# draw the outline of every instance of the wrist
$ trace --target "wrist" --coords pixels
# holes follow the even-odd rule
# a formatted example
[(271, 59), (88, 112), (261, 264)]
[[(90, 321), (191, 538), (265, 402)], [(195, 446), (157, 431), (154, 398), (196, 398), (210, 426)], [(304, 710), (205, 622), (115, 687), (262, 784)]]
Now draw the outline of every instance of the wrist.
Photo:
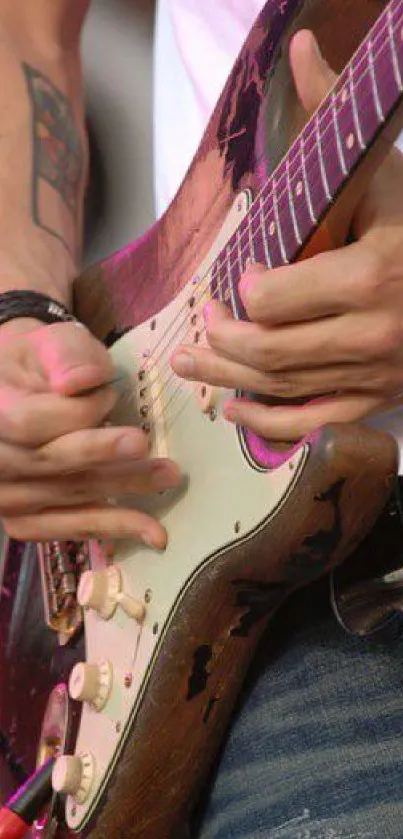
[(0, 293), (0, 326), (16, 319), (19, 321), (22, 319), (36, 320), (46, 324), (73, 322), (78, 322), (65, 305), (43, 293), (26, 289), (17, 289)]
[(20, 334), (23, 334), (45, 326), (45, 324), (36, 318), (20, 317), (22, 318), (15, 318), (3, 324), (0, 324), (0, 342), (7, 338), (11, 338)]
[(58, 301), (67, 308), (71, 308), (72, 298), (73, 279), (77, 271), (73, 264), (63, 264), (56, 260), (52, 251), (49, 256), (53, 257), (55, 277), (44, 265), (40, 268), (36, 265), (31, 264), (32, 261), (18, 269), (12, 256), (6, 254), (0, 244), (0, 294), (15, 291), (30, 291), (48, 296), (53, 299)]

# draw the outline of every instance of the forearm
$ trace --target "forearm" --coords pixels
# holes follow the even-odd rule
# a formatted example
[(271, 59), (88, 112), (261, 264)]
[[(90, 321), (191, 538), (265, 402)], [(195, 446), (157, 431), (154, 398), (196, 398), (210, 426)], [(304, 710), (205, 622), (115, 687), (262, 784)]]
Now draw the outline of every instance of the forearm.
[(14, 0), (14, 10), (4, 0), (0, 12), (0, 72), (2, 80), (2, 106), (0, 110), (0, 292), (15, 288), (27, 288), (44, 292), (69, 305), (71, 284), (77, 270), (81, 247), (83, 204), (87, 172), (87, 159), (79, 47), (80, 28), (89, 0), (51, 0), (33, 0), (20, 11)]

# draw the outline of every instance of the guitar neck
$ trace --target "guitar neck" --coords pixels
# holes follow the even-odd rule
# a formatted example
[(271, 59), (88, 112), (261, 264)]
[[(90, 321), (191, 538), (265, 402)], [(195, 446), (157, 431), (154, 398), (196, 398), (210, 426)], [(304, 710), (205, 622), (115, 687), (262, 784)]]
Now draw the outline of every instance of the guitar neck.
[(403, 96), (403, 0), (391, 0), (345, 68), (332, 89), (303, 129), (253, 202), (247, 214), (216, 259), (213, 268), (213, 296), (230, 304), (238, 317), (243, 315), (243, 308), (237, 293), (239, 280), (249, 261), (256, 261), (271, 267), (278, 267), (295, 261), (346, 184), (400, 104)]

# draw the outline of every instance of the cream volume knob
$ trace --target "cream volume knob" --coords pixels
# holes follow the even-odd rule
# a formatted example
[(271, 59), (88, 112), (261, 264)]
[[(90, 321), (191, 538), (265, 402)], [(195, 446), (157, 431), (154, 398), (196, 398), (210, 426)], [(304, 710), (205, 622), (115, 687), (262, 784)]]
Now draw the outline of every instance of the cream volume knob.
[(144, 619), (146, 612), (145, 603), (138, 599), (128, 595), (122, 591), (116, 595), (116, 601), (127, 615), (141, 623)]
[(52, 775), (52, 785), (55, 792), (67, 794), (72, 796), (76, 802), (80, 804), (84, 802), (88, 796), (93, 782), (95, 770), (94, 759), (90, 753), (86, 752), (75, 756), (63, 755), (56, 760)]
[(102, 710), (108, 699), (111, 691), (113, 679), (113, 675), (112, 666), (109, 661), (103, 661), (98, 663), (89, 663), (81, 662), (74, 666), (69, 679), (69, 693), (71, 698), (75, 700), (88, 702), (98, 711)]
[(82, 574), (77, 593), (77, 598), (79, 603), (82, 607), (94, 609), (102, 618), (107, 619), (113, 615), (116, 609), (116, 596), (121, 590), (121, 575), (117, 566), (112, 565), (101, 571), (87, 571)]

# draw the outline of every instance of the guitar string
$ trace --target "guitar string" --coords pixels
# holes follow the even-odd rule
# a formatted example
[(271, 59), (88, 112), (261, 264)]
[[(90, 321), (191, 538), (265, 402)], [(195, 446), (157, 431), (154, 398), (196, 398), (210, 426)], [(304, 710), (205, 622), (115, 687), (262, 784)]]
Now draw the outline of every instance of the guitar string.
[[(161, 345), (180, 317), (188, 311), (188, 301), (179, 310), (174, 318), (161, 336), (146, 360), (145, 369), (150, 370), (152, 361), (157, 362), (167, 349), (173, 344), (173, 340), (182, 327), (187, 323), (187, 318), (179, 324), (175, 332), (160, 350)], [(260, 209), (253, 215), (253, 207), (261, 197), (263, 192), (268, 186), (270, 182), (275, 180), (276, 173), (283, 163), (285, 158), (283, 158), (262, 188), (257, 194), (249, 211), (248, 215), (250, 216), (248, 224), (253, 224), (253, 221), (260, 215)], [(195, 305), (199, 302), (209, 285), (209, 276), (211, 271), (220, 258), (220, 253), (213, 262), (206, 273), (200, 278), (198, 284), (194, 284), (194, 292), (200, 291), (198, 300), (194, 300)], [(290, 182), (276, 197), (278, 205), (283, 197), (287, 195), (289, 188), (293, 183), (297, 177), (301, 178), (302, 170), (298, 168), (290, 180)], [(341, 90), (336, 92), (339, 94), (343, 89), (344, 85), (342, 82), (344, 75), (352, 63), (354, 58), (353, 57), (343, 72), (337, 79), (333, 88), (328, 94), (327, 98), (331, 97), (332, 92), (341, 84)], [(370, 68), (367, 66), (366, 71), (355, 79), (357, 87), (362, 81), (367, 79), (371, 72)], [(304, 132), (301, 132), (289, 149), (286, 156), (289, 157), (295, 149)], [(330, 104), (320, 117), (321, 121), (328, 116), (333, 114), (333, 106)], [(373, 54), (373, 59), (377, 59), (390, 44), (383, 42), (380, 50)], [(385, 26), (380, 27), (377, 36), (384, 35), (386, 30), (390, 30), (388, 18)], [(312, 116), (309, 122), (310, 125), (315, 122), (314, 118), (324, 104), (322, 102)], [(318, 127), (313, 127), (313, 131), (304, 138), (304, 142), (309, 142), (313, 136)], [(238, 243), (226, 255), (226, 259), (230, 259), (231, 257), (238, 248)], [(323, 140), (328, 129), (332, 127), (332, 122), (329, 122), (323, 131), (321, 138)], [(268, 220), (273, 207), (269, 207), (267, 214), (262, 216), (264, 221)], [(311, 156), (315, 153), (315, 148), (305, 157), (305, 163), (308, 163)], [(286, 178), (286, 174), (280, 177), (277, 186), (281, 186)], [(366, 53), (355, 69), (359, 68), (368, 56)], [(394, 22), (395, 29), (403, 20), (403, 14), (401, 18)], [(384, 14), (387, 18), (387, 13), (393, 5), (393, 0), (392, 4), (385, 10)], [(340, 114), (341, 108), (335, 110), (336, 117)], [(241, 233), (241, 237), (249, 232), (244, 229)], [(361, 50), (364, 44), (361, 44), (355, 55)], [(240, 227), (232, 234), (230, 238), (236, 235)], [(244, 249), (240, 254), (242, 257), (245, 253)], [(220, 282), (218, 287), (222, 288), (222, 282)], [(160, 349), (159, 355), (155, 356)], [(318, 123), (320, 128), (322, 123)]]
[[(161, 386), (158, 392), (150, 402), (152, 413), (152, 420), (158, 422), (166, 415), (169, 408), (172, 410), (173, 403), (183, 397), (183, 404), (172, 418), (171, 421), (166, 423), (166, 430), (169, 431), (176, 421), (179, 415), (191, 398), (195, 398), (194, 389), (203, 387), (210, 388), (218, 388), (221, 386), (215, 385), (206, 385), (202, 382), (196, 380), (184, 381), (179, 378), (172, 369), (170, 363), (168, 355), (164, 360), (166, 362), (165, 367), (161, 367), (160, 380), (161, 378)], [(177, 384), (169, 395), (168, 399), (164, 402), (165, 393), (169, 390), (169, 386), (177, 377)], [(184, 383), (193, 386), (193, 391), (184, 388)], [(240, 390), (242, 388), (222, 388), (232, 391)], [(314, 184), (319, 182), (320, 176), (318, 173), (318, 178), (312, 182)], [(201, 335), (205, 333), (205, 326), (200, 331)]]
[[(219, 387), (214, 385), (205, 385), (201, 382), (196, 381), (184, 382), (178, 378), (178, 383), (175, 389), (174, 388), (165, 404), (162, 398), (169, 387), (170, 382), (175, 379), (176, 375), (168, 365), (166, 369), (169, 373), (169, 377), (165, 377), (161, 375), (162, 384), (157, 394), (148, 404), (152, 411), (151, 420), (156, 423), (163, 418), (167, 416), (168, 409), (171, 408), (174, 402), (182, 399), (182, 404), (172, 418), (170, 422), (166, 421), (166, 430), (169, 431), (186, 405), (190, 398), (194, 398), (194, 389), (203, 387), (210, 388)], [(235, 388), (223, 388), (234, 391), (238, 389)], [(190, 385), (190, 390), (185, 387), (185, 384)]]
[[(164, 362), (166, 362), (165, 368), (162, 367), (158, 378), (161, 379), (161, 385), (159, 390), (156, 395), (152, 397), (151, 401), (147, 403), (148, 409), (153, 409), (153, 420), (158, 421), (171, 404), (178, 394), (184, 394), (183, 383), (179, 378), (178, 380), (178, 384), (175, 390), (171, 394), (167, 402), (163, 406), (163, 410), (159, 415), (155, 413), (155, 409), (162, 400), (162, 396), (167, 389), (170, 383), (176, 376), (170, 365), (169, 358), (165, 357)], [(200, 335), (204, 335), (205, 329), (204, 327), (198, 331)], [(193, 382), (194, 386), (203, 386), (202, 383)], [(369, 94), (367, 98), (372, 98), (372, 94)], [(168, 377), (165, 375), (168, 371)]]
[[(152, 398), (151, 402), (148, 403), (148, 409), (153, 408), (161, 401), (161, 397), (164, 391), (170, 383), (171, 380), (175, 378), (176, 374), (173, 372), (169, 362), (169, 358), (167, 356), (164, 360), (168, 362), (165, 368), (161, 369), (159, 378), (161, 378), (163, 383), (157, 395)], [(178, 379), (178, 386), (176, 390), (174, 390), (164, 408), (165, 412), (179, 392), (183, 394), (183, 382)], [(357, 80), (357, 86), (371, 72), (371, 68), (368, 68)], [(373, 59), (377, 58), (385, 48), (389, 47), (389, 43), (383, 43), (382, 48), (375, 54), (373, 54)], [(159, 358), (164, 355), (166, 349), (172, 346), (173, 342), (172, 338), (165, 346), (160, 354)], [(151, 353), (144, 368), (148, 371), (152, 369), (152, 365), (150, 365), (150, 360), (152, 355)], [(173, 337), (178, 333), (183, 326), (186, 326), (187, 320), (184, 321), (177, 327), (176, 332)], [(209, 281), (207, 273), (202, 279), (205, 280), (207, 277), (207, 282), (206, 282), (202, 293), (204, 294), (206, 287), (208, 289)], [(169, 326), (169, 330), (174, 326), (175, 320), (177, 320), (180, 314), (180, 311), (178, 315)], [(335, 87), (340, 83), (343, 77), (343, 73), (336, 81)], [(403, 19), (403, 14), (398, 21), (395, 21), (395, 27), (397, 27)], [(161, 343), (164, 336), (162, 336), (159, 342), (156, 346), (153, 351), (155, 354), (155, 351)], [(282, 194), (278, 196), (278, 201), (286, 194), (287, 190), (284, 190)], [(373, 89), (371, 92), (366, 98), (368, 99), (373, 98)], [(389, 21), (387, 21), (386, 27), (383, 28), (382, 33), (384, 32), (386, 28), (389, 30)], [(329, 124), (322, 134), (322, 140), (325, 136), (326, 130), (329, 128)], [(220, 280), (217, 284), (217, 288), (222, 288), (222, 283)], [(167, 379), (163, 377), (167, 370), (169, 375)], [(154, 415), (152, 420), (157, 421), (159, 417)], [(182, 342), (186, 337), (186, 331), (185, 329), (185, 334), (182, 338)], [(269, 212), (265, 219), (267, 219), (270, 215), (270, 207)], [(391, 6), (385, 10), (385, 13), (389, 11)], [(309, 153), (306, 158), (307, 163), (309, 159)], [(332, 110), (330, 106), (327, 112), (328, 113)], [(199, 284), (200, 288), (202, 285), (202, 280)], [(291, 147), (288, 154), (289, 154), (293, 147)], [(362, 48), (362, 44), (361, 44), (359, 49)], [(325, 112), (324, 116), (328, 115)], [(194, 314), (194, 309), (192, 309), (192, 310)], [(190, 332), (189, 328), (187, 332)]]
[[(166, 357), (163, 362), (164, 366), (160, 370), (159, 376), (163, 381), (160, 389), (148, 404), (148, 408), (154, 408), (162, 396), (164, 391), (171, 381), (176, 375), (172, 370), (168, 357)], [(193, 331), (193, 327), (188, 327), (182, 337), (182, 341)], [(166, 349), (170, 349), (170, 345), (174, 343), (172, 339), (160, 353), (160, 359), (164, 354)], [(147, 359), (144, 368), (146, 372), (155, 365), (154, 361), (152, 366), (148, 364), (151, 356)], [(177, 328), (173, 338), (175, 338), (182, 327), (186, 325), (187, 321), (181, 323)], [(226, 282), (227, 278), (225, 277), (223, 281), (219, 280), (217, 283), (217, 288), (222, 289), (224, 283)], [(165, 407), (165, 410), (171, 402), (177, 391), (174, 391)], [(204, 334), (205, 330), (204, 326), (198, 330), (200, 337)], [(192, 309), (192, 313), (195, 314), (197, 310), (197, 304)], [(167, 378), (163, 378), (168, 370), (170, 376)], [(370, 93), (366, 99), (372, 98), (373, 93)], [(313, 187), (318, 181), (318, 179), (312, 183)], [(180, 383), (178, 390), (183, 386)], [(206, 285), (208, 288), (209, 280)], [(362, 75), (361, 79), (365, 77)], [(245, 252), (244, 249), (242, 256)], [(323, 135), (324, 138), (325, 133)]]
[[(188, 308), (188, 304), (185, 303), (162, 335), (150, 354), (147, 360), (147, 367), (158, 351), (168, 332), (174, 327), (175, 323)], [(260, 209), (253, 216), (253, 205), (257, 204), (263, 193), (270, 183), (270, 181), (274, 181), (276, 174), (284, 161), (283, 158), (262, 188), (257, 194), (249, 211), (248, 215), (250, 216), (248, 224), (253, 222), (259, 215)], [(209, 271), (204, 274), (199, 280), (199, 284), (194, 286), (194, 291), (201, 289), (201, 295), (204, 294), (206, 287), (208, 287), (208, 275), (221, 256), (219, 253), (216, 259), (209, 268)], [(309, 142), (314, 135), (317, 129), (314, 118), (323, 105), (323, 101), (318, 107), (317, 111), (312, 116), (310, 122), (312, 126), (312, 131), (305, 137), (304, 142)], [(301, 132), (292, 145), (287, 153), (287, 157), (291, 156), (304, 132)], [(332, 92), (334, 92), (336, 88), (342, 81), (343, 77), (353, 60), (353, 58), (336, 81)], [(365, 72), (357, 77), (357, 85), (370, 74), (370, 69), (367, 65)], [(333, 105), (330, 104), (320, 117), (321, 120), (325, 119), (328, 115), (333, 113)], [(285, 189), (277, 195), (278, 204), (287, 193), (289, 187), (287, 183)], [(378, 36), (383, 36), (386, 30), (389, 30), (389, 23), (387, 19), (386, 26), (379, 28)], [(290, 181), (290, 187), (296, 177), (301, 177), (301, 170), (297, 170)], [(368, 57), (366, 52), (362, 59), (357, 66), (357, 70)], [(383, 42), (382, 48), (373, 56), (375, 60), (382, 52), (385, 42)], [(282, 186), (282, 183), (287, 175), (283, 175), (278, 181), (277, 186)], [(236, 244), (227, 255), (229, 259), (237, 248)], [(328, 128), (333, 126), (331, 121), (323, 131), (322, 140)], [(311, 155), (315, 150), (307, 154), (306, 163)], [(164, 352), (169, 343), (164, 345), (161, 354)], [(270, 216), (270, 207), (268, 215), (264, 216), (265, 221)], [(234, 232), (230, 238), (239, 232), (239, 228)], [(341, 108), (336, 111), (336, 116), (340, 114)], [(331, 90), (326, 98), (331, 98)], [(363, 48), (362, 43), (356, 52)], [(241, 236), (248, 232), (243, 230)], [(323, 123), (319, 122), (319, 129)], [(341, 91), (343, 88), (344, 84), (341, 84)], [(398, 26), (399, 20), (394, 26)], [(160, 360), (158, 355), (156, 360)], [(183, 327), (181, 323), (179, 328)]]

